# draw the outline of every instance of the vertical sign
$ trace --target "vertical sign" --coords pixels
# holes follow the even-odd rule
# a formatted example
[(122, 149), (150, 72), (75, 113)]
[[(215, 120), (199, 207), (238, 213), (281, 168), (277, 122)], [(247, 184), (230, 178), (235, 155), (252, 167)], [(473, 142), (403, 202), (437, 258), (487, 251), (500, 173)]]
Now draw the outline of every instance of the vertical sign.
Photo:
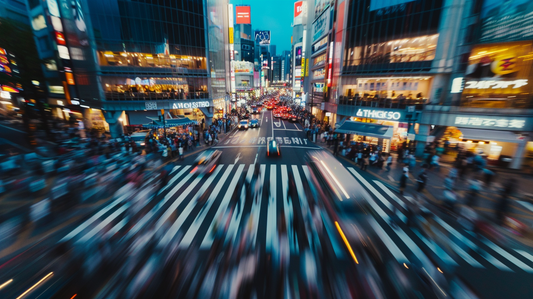
[(233, 26), (234, 22), (233, 13), (233, 4), (229, 4), (228, 6), (229, 20), (229, 34), (230, 38), (229, 42), (230, 54), (230, 65), (231, 87), (231, 92), (232, 94), (236, 92), (235, 81), (235, 70), (233, 61), (234, 59), (234, 43), (233, 30), (234, 30)]
[(301, 25), (303, 20), (303, 1), (296, 1), (294, 4), (294, 25)]
[(329, 54), (328, 67), (328, 76), (327, 83), (328, 87), (331, 87), (332, 70), (333, 58), (334, 42), (330, 42)]
[(236, 24), (251, 24), (251, 11), (250, 6), (237, 6), (235, 7), (236, 13)]

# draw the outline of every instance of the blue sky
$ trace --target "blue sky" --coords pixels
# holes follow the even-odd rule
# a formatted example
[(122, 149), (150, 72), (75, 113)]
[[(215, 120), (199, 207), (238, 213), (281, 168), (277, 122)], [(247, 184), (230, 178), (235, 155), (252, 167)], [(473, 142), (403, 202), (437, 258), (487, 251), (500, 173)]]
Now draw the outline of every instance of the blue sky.
[(271, 30), (271, 43), (276, 45), (276, 54), (279, 55), (284, 50), (290, 50), (292, 30), (291, 24), (293, 19), (294, 0), (230, 0), (230, 3), (234, 5), (251, 5), (251, 21), (253, 30)]

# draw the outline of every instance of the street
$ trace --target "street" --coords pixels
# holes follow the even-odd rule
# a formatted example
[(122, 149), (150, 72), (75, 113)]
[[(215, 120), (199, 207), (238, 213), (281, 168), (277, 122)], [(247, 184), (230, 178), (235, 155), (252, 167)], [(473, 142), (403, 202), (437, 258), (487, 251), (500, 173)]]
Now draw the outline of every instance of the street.
[[(305, 156), (307, 151), (321, 149), (307, 138), (300, 124), (273, 118), (271, 112), (266, 110), (252, 117), (260, 119), (260, 128), (234, 132), (212, 149), (222, 150), (221, 162), (210, 175), (198, 176), (192, 172), (196, 155), (192, 155), (174, 164), (168, 184), (159, 190), (153, 200), (161, 200), (148, 205), (150, 209), (137, 218), (129, 218), (128, 207), (136, 203), (125, 201), (125, 196), (116, 196), (91, 216), (59, 230), (41, 243), (53, 247), (56, 242), (72, 242), (81, 246), (101, 234), (109, 236), (123, 231), (124, 238), (144, 239), (157, 236), (155, 246), (164, 246), (179, 235), (178, 251), (184, 251), (192, 269), (208, 269), (197, 275), (208, 275), (213, 252), (217, 255), (223, 252), (220, 248), (232, 248), (232, 244), (238, 245), (245, 232), (251, 236), (249, 242), (260, 256), (256, 271), (266, 281), (254, 280), (252, 288), (257, 295), (264, 294), (264, 299), (279, 296), (278, 286), (290, 283), (294, 277), (287, 275), (287, 282), (271, 277), (273, 260), (283, 246), (280, 231), (286, 229), (290, 260), (289, 272), (298, 273), (298, 268), (302, 266), (300, 256), (306, 255), (306, 248), (316, 242), (335, 253), (335, 260), (317, 261), (317, 267), (327, 273), (349, 273), (353, 264), (343, 242), (343, 237), (327, 223), (329, 217), (322, 215), (326, 231), (319, 240), (310, 235), (303, 236), (294, 219), (301, 219), (310, 214), (309, 197), (310, 176)], [(483, 237), (478, 239), (464, 231), (456, 221), (447, 215), (434, 215), (434, 219), (443, 227), (442, 235), (452, 252), (444, 250), (435, 241), (424, 236), (418, 229), (407, 226), (406, 200), (414, 200), (408, 196), (401, 198), (372, 175), (341, 159), (342, 163), (353, 176), (372, 196), (370, 203), (373, 211), (371, 225), (388, 250), (384, 255), (387, 263), (392, 261), (405, 266), (422, 262), (427, 257), (442, 269), (455, 269), (455, 273), (483, 298), (532, 298), (533, 290), (530, 286), (533, 272), (533, 256), (521, 247), (505, 248)], [(13, 285), (0, 291), (15, 295), (32, 286), (41, 277), (45, 277), (48, 288), (40, 288), (31, 295), (45, 294), (56, 288), (61, 289), (54, 298), (75, 295), (76, 284), (59, 275), (46, 277), (47, 273), (59, 271), (62, 266), (59, 261), (53, 259), (41, 249), (24, 251), (17, 259), (25, 262), (17, 264), (8, 259), (1, 261), (0, 268), (4, 268), (0, 283), (14, 279)], [(119, 283), (125, 277), (113, 271), (94, 281), (94, 289), (86, 297), (109, 298), (119, 285), (127, 293), (128, 287)], [(200, 297), (205, 287), (200, 280), (188, 278), (173, 286), (173, 293), (188, 297)], [(260, 165), (259, 185), (262, 191), (252, 198), (247, 197), (243, 181), (252, 177), (256, 165)], [(267, 157), (266, 144), (271, 139), (277, 140), (281, 147), (281, 157)], [(220, 219), (224, 219), (225, 232), (221, 239), (216, 241), (216, 232), (221, 224)], [(289, 185), (294, 182), (298, 196), (290, 196)], [(400, 220), (396, 225), (391, 225), (391, 217), (394, 213)], [(33, 277), (37, 272), (36, 279), (19, 282), (16, 278)], [(152, 230), (141, 232), (147, 223), (152, 223)], [(217, 289), (221, 287), (222, 282), (216, 282)], [(287, 293), (282, 297), (295, 296)]]

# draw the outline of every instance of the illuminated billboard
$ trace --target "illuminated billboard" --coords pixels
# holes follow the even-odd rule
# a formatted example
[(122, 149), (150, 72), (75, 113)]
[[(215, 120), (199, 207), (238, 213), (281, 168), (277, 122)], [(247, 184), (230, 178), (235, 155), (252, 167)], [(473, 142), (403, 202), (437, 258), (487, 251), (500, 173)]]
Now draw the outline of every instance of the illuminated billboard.
[(296, 1), (294, 4), (294, 24), (292, 25), (298, 25), (302, 24), (303, 18), (303, 1)]
[(251, 10), (250, 6), (236, 6), (235, 8), (236, 14), (235, 24), (251, 24)]
[(244, 61), (232, 61), (231, 63), (233, 64), (235, 72), (236, 75), (240, 75), (244, 74), (249, 75), (253, 75), (254, 71), (254, 64), (250, 62)]
[(255, 41), (261, 45), (269, 45), (270, 43), (271, 37), (271, 33), (270, 31), (262, 30), (256, 30), (255, 33)]
[(331, 6), (335, 2), (332, 0), (315, 0), (315, 19), (319, 17), (325, 10)]
[(481, 23), (482, 21), (480, 41), (485, 42), (515, 41), (520, 40), (531, 40), (533, 37), (533, 20), (531, 16), (533, 13), (533, 7), (530, 0), (486, 0), (484, 2), (481, 14)]

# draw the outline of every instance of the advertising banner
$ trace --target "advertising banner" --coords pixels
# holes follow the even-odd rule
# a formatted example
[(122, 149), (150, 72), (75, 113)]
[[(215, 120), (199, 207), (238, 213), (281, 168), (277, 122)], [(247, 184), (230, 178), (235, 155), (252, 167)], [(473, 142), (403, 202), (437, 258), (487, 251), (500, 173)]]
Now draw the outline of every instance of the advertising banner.
[(269, 45), (270, 43), (271, 37), (271, 33), (270, 31), (262, 30), (256, 30), (255, 33), (255, 41), (261, 45)]
[(334, 0), (315, 0), (315, 19), (316, 19), (327, 9), (334, 3)]
[(301, 25), (303, 21), (303, 1), (298, 1), (294, 3), (294, 25)]
[(244, 61), (232, 61), (233, 67), (236, 75), (253, 75), (254, 71), (254, 64), (250, 62)]
[(481, 19), (482, 23), (480, 41), (485, 42), (511, 41), (522, 40), (531, 40), (533, 36), (533, 19), (531, 16), (533, 13), (533, 3), (529, 0), (485, 0), (483, 6), (481, 14)]
[(330, 21), (331, 23), (330, 16), (331, 14), (329, 8), (327, 11), (323, 13), (320, 17), (316, 19), (312, 26), (312, 30), (313, 42), (317, 41), (319, 39), (328, 33), (330, 29)]
[(236, 24), (251, 24), (251, 10), (250, 6), (237, 6), (235, 7), (236, 15)]
[(295, 58), (295, 66), (298, 67), (302, 65), (302, 47), (300, 46), (298, 47), (296, 47), (295, 52), (296, 53)]

